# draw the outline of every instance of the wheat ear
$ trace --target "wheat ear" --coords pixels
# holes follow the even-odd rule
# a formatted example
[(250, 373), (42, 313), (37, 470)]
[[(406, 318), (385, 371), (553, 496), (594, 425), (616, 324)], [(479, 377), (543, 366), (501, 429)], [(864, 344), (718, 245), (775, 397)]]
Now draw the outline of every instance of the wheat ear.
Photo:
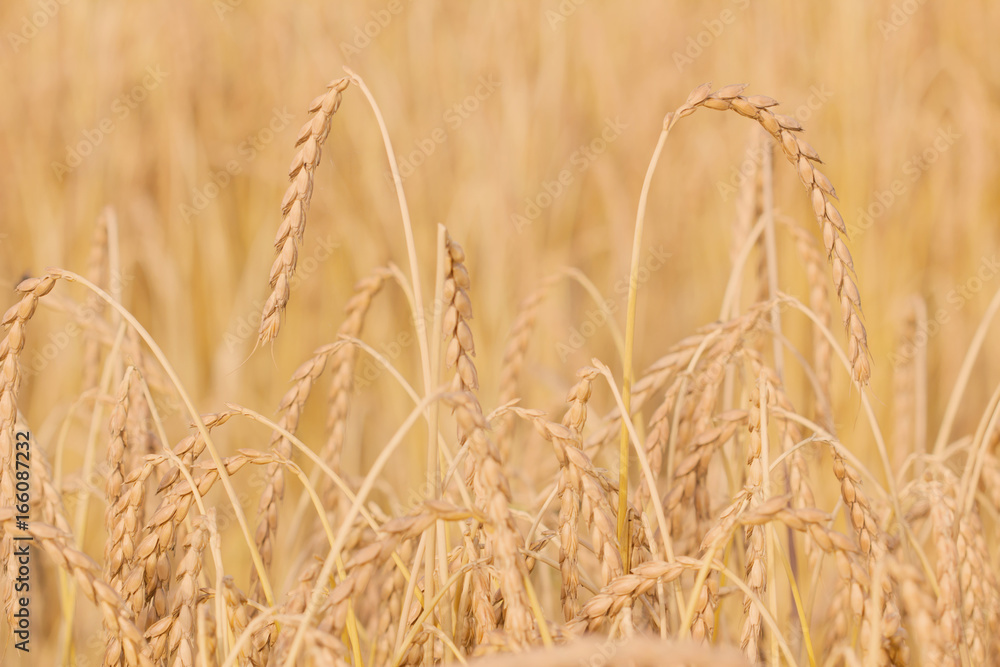
[[(100, 608), (105, 621), (112, 630), (114, 639), (109, 648), (114, 663), (124, 658), (127, 665), (139, 665), (152, 667), (153, 663), (146, 654), (148, 647), (140, 630), (136, 627), (133, 616), (121, 598), (101, 576), (100, 567), (91, 557), (73, 547), (74, 537), (48, 524), (30, 522), (28, 532), (57, 564), (73, 575), (86, 597)], [(0, 524), (6, 537), (14, 527), (15, 509), (3, 507), (0, 511)]]
[(853, 260), (844, 240), (847, 236), (846, 227), (832, 200), (836, 199), (836, 192), (829, 180), (815, 165), (822, 162), (815, 149), (797, 134), (803, 128), (796, 118), (772, 112), (769, 108), (778, 105), (777, 100), (764, 96), (743, 96), (744, 84), (728, 85), (711, 94), (711, 84), (704, 84), (692, 91), (685, 103), (664, 121), (667, 129), (678, 120), (693, 113), (701, 107), (719, 110), (733, 110), (746, 117), (756, 120), (780, 145), (787, 159), (796, 167), (798, 176), (809, 192), (814, 212), (821, 227), (824, 244), (832, 268), (834, 285), (841, 302), (841, 315), (849, 340), (849, 356), (853, 379), (861, 386), (867, 385), (870, 378), (870, 354), (868, 350), (866, 330), (861, 319), (861, 303), (859, 291), (852, 275), (854, 271)]
[(306, 218), (313, 190), (314, 173), (320, 162), (323, 144), (328, 136), (332, 117), (340, 106), (343, 92), (351, 81), (345, 77), (328, 84), (328, 92), (312, 100), (308, 110), (315, 115), (300, 129), (296, 142), (300, 148), (293, 159), (289, 171), (290, 184), (285, 193), (281, 206), (283, 218), (275, 238), (276, 256), (270, 271), (270, 282), (271, 292), (263, 308), (256, 346), (260, 346), (276, 338), (281, 325), (281, 319), (289, 298), (291, 279), (296, 269), (298, 248), (304, 237)]

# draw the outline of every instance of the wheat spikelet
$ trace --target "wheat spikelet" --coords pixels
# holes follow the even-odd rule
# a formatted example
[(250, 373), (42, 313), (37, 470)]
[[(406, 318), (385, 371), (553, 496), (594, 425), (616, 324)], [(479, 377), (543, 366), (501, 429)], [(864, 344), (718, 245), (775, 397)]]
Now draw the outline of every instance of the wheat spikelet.
[(186, 541), (187, 548), (177, 565), (175, 577), (179, 583), (175, 590), (171, 613), (148, 628), (145, 634), (150, 646), (151, 656), (157, 662), (168, 660), (173, 655), (174, 661), (170, 664), (192, 665), (195, 652), (194, 640), (198, 591), (198, 580), (201, 569), (202, 554), (208, 543), (207, 517), (199, 516), (193, 520), (193, 528)]
[(548, 667), (578, 667), (582, 665), (604, 665), (608, 667), (734, 667), (745, 667), (747, 663), (735, 648), (724, 646), (707, 647), (690, 642), (678, 642), (640, 635), (630, 639), (576, 638), (553, 649), (539, 649), (520, 654), (502, 654), (478, 660), (475, 664), (479, 667), (522, 667), (526, 665), (544, 665)]
[(940, 627), (937, 621), (936, 604), (933, 594), (929, 591), (925, 577), (919, 568), (891, 557), (888, 561), (890, 574), (899, 585), (901, 608), (904, 613), (904, 617), (911, 630), (912, 636), (921, 639), (913, 642), (922, 664), (935, 665), (942, 663), (942, 643)]
[[(121, 541), (113, 538), (118, 518), (114, 510), (122, 494), (125, 471), (125, 457), (127, 446), (126, 424), (129, 402), (129, 388), (134, 369), (130, 366), (120, 384), (116, 402), (109, 420), (110, 441), (106, 457), (109, 470), (105, 488), (105, 494), (108, 505), (106, 513), (106, 526), (109, 538), (105, 551), (106, 566), (105, 573), (111, 580), (111, 573), (120, 566), (120, 556), (112, 558), (112, 545)], [(118, 565), (113, 564), (119, 559)]]
[[(595, 554), (601, 563), (602, 579), (605, 583), (622, 573), (623, 569), (613, 517), (614, 509), (612, 498), (618, 491), (616, 483), (610, 480), (603, 471), (598, 470), (590, 458), (578, 445), (579, 436), (571, 425), (550, 422), (542, 416), (541, 411), (512, 408), (514, 413), (532, 422), (537, 432), (545, 439), (553, 444), (557, 458), (567, 472), (568, 490), (570, 485), (574, 489), (573, 493), (579, 496), (586, 511), (587, 524), (592, 534)], [(588, 367), (583, 381), (573, 388), (573, 392), (582, 391), (591, 380), (585, 380), (592, 370)], [(560, 521), (561, 535), (569, 530), (569, 526)], [(566, 415), (573, 419), (573, 408)], [(571, 541), (577, 538), (567, 537)]]
[(941, 666), (948, 667), (959, 665), (959, 645), (965, 642), (962, 619), (961, 586), (959, 576), (960, 566), (955, 538), (954, 507), (954, 500), (947, 495), (940, 482), (933, 482), (928, 485), (927, 491), (936, 549), (938, 558), (936, 570), (940, 592), (937, 601), (937, 609), (943, 641)]
[[(762, 372), (768, 382), (768, 407), (772, 415), (778, 407), (778, 414), (773, 417), (776, 422), (781, 425), (783, 451), (791, 452), (787, 469), (788, 481), (787, 489), (792, 495), (794, 507), (802, 508), (815, 507), (815, 496), (808, 480), (808, 464), (798, 443), (803, 440), (802, 429), (798, 423), (782, 416), (782, 412), (787, 415), (795, 415), (796, 411), (777, 373), (763, 364), (753, 353), (748, 353), (751, 366), (759, 376)], [(805, 551), (811, 569), (816, 567), (820, 555), (813, 541), (807, 539), (804, 544)]]
[(581, 433), (587, 417), (587, 402), (590, 397), (593, 382), (600, 373), (595, 367), (585, 367), (578, 372), (579, 381), (571, 389), (568, 396), (570, 407), (559, 425), (542, 418), (540, 412), (514, 408), (512, 412), (532, 422), (539, 434), (553, 445), (562, 470), (557, 485), (560, 500), (559, 525), (560, 552), (559, 558), (562, 581), (561, 595), (564, 617), (568, 621), (576, 615), (579, 583), (577, 525), (582, 500), (586, 496), (589, 509), (587, 521), (594, 535), (594, 550), (602, 565), (602, 573), (605, 583), (623, 571), (615, 534), (609, 497), (615, 486), (596, 470), (590, 459), (581, 449)]
[(318, 97), (311, 102), (308, 109), (314, 116), (299, 131), (296, 146), (301, 146), (292, 161), (289, 171), (290, 184), (283, 198), (281, 206), (283, 219), (275, 238), (276, 257), (271, 267), (270, 278), (271, 292), (263, 308), (256, 346), (260, 346), (275, 339), (280, 328), (282, 315), (289, 299), (290, 281), (296, 269), (298, 248), (304, 237), (306, 218), (312, 194), (315, 170), (319, 165), (323, 145), (329, 133), (331, 120), (340, 105), (343, 91), (348, 87), (350, 79), (345, 77), (329, 83), (327, 93)]
[[(293, 385), (286, 392), (279, 405), (279, 426), (294, 434), (297, 429), (303, 407), (315, 383), (323, 372), (329, 358), (338, 349), (338, 344), (328, 344), (316, 349), (310, 357), (292, 375)], [(273, 542), (277, 529), (278, 505), (284, 494), (284, 470), (278, 462), (268, 466), (265, 481), (258, 504), (258, 522), (255, 534), (255, 540), (265, 567), (269, 567), (273, 557)], [(280, 458), (286, 459), (290, 458), (292, 445), (280, 432), (274, 431), (271, 438), (271, 445)], [(263, 592), (257, 575), (254, 571), (251, 575), (251, 599), (260, 600)]]
[[(567, 622), (577, 614), (579, 575), (577, 557), (578, 544), (577, 529), (581, 502), (582, 476), (577, 469), (570, 466), (568, 457), (564, 450), (561, 457), (559, 530), (560, 540), (560, 566), (562, 577), (561, 597), (564, 617)], [(579, 382), (570, 390), (567, 400), (571, 406), (561, 422), (572, 431), (574, 437), (570, 440), (560, 440), (560, 445), (580, 448), (582, 431), (587, 417), (587, 403), (591, 394), (593, 381), (600, 374), (597, 369), (587, 367), (578, 371)]]
[[(354, 373), (357, 351), (353, 346), (344, 346), (334, 351), (330, 363), (333, 380), (329, 391), (327, 425), (328, 437), (321, 456), (336, 471), (340, 469), (340, 461), (346, 433), (346, 421), (350, 396), (353, 387)], [(381, 267), (354, 286), (354, 294), (344, 308), (345, 317), (337, 332), (338, 338), (343, 336), (358, 338), (361, 334), (367, 312), (375, 295), (381, 290), (384, 283), (392, 274), (388, 268)], [(328, 493), (325, 499), (331, 507), (338, 497)], [(329, 482), (324, 481), (325, 486), (329, 487)]]
[[(764, 474), (762, 463), (762, 448), (767, 444), (762, 442), (761, 432), (762, 428), (761, 417), (769, 393), (765, 379), (761, 375), (761, 379), (751, 396), (751, 404), (748, 414), (748, 427), (750, 432), (746, 457), (746, 486), (749, 496), (749, 503), (751, 510), (763, 502), (764, 494), (763, 484)], [(746, 553), (746, 583), (759, 599), (763, 599), (767, 584), (765, 564), (765, 536), (763, 527), (748, 523), (745, 531)], [(762, 621), (760, 611), (748, 596), (744, 601), (744, 612), (746, 616), (741, 637), (741, 646), (745, 655), (752, 664), (758, 664), (760, 657), (760, 650), (758, 644), (762, 630)]]
[[(376, 634), (378, 638), (375, 650), (375, 664), (384, 664), (388, 659), (396, 638), (393, 620), (402, 617), (402, 604), (406, 586), (406, 581), (401, 570), (393, 565), (392, 570), (384, 579), (378, 592), (379, 603), (376, 624)], [(400, 556), (405, 560), (408, 555), (405, 551)], [(411, 543), (407, 543), (403, 546), (409, 547)]]
[(464, 597), (462, 610), (467, 613), (460, 614), (460, 618), (467, 619), (458, 635), (459, 644), (467, 650), (481, 644), (487, 635), (494, 631), (497, 626), (497, 617), (493, 604), (489, 570), (484, 563), (481, 541), (483, 535), (478, 526), (464, 526), (462, 531), (464, 552), (472, 567), (470, 574), (470, 592)]
[(1000, 623), (1000, 594), (995, 574), (991, 567), (982, 524), (978, 511), (975, 507), (972, 512), (964, 514), (960, 517), (956, 539), (956, 551), (960, 566), (959, 577), (962, 593), (962, 611), (966, 632), (966, 640), (970, 656), (975, 664), (986, 664), (995, 657), (998, 627)]
[(504, 628), (509, 632), (513, 646), (522, 646), (527, 643), (533, 624), (524, 583), (527, 573), (525, 564), (519, 553), (524, 541), (517, 529), (509, 508), (510, 488), (495, 445), (485, 434), (486, 422), (478, 408), (478, 403), (469, 393), (451, 394), (457, 422), (461, 432), (467, 435), (475, 465), (473, 485), (478, 501), (484, 509), (489, 522), (486, 527), (492, 544), (505, 606)]
[(821, 227), (824, 244), (832, 268), (834, 285), (841, 302), (842, 320), (848, 335), (849, 345), (848, 356), (852, 369), (852, 377), (861, 386), (867, 385), (870, 377), (870, 358), (865, 327), (861, 319), (861, 299), (853, 276), (853, 260), (844, 240), (846, 229), (843, 219), (833, 203), (836, 193), (829, 179), (814, 166), (821, 161), (815, 150), (796, 133), (803, 129), (795, 118), (771, 112), (769, 108), (779, 104), (767, 96), (741, 96), (746, 86), (741, 84), (727, 85), (712, 94), (710, 84), (704, 84), (691, 92), (684, 104), (664, 121), (667, 126), (703, 107), (718, 110), (733, 110), (742, 115), (757, 121), (780, 145), (787, 159), (796, 167), (799, 178), (809, 191), (814, 212)]
[(453, 391), (468, 392), (473, 395), (478, 388), (478, 374), (471, 357), (475, 356), (475, 346), (472, 333), (468, 323), (472, 318), (472, 307), (467, 291), (471, 285), (468, 272), (464, 265), (465, 255), (464, 251), (448, 234), (446, 238), (447, 266), (443, 297), (447, 305), (443, 321), (444, 334), (449, 341), (446, 352), (445, 361), (448, 368), (456, 367), (456, 374), (452, 383)]
[[(39, 299), (49, 293), (58, 279), (50, 273), (42, 277), (25, 279), (15, 288), (21, 295), (19, 302), (7, 310), (0, 322), (7, 330), (7, 334), (0, 343), (0, 507), (14, 506), (15, 502), (14, 455), (16, 445), (17, 397), (21, 379), (19, 359), (25, 343), (25, 330), (27, 323), (35, 312)], [(11, 536), (5, 531), (0, 541), (0, 559), (4, 564), (5, 576), (2, 583), (5, 609), (11, 627), (15, 626), (13, 619), (15, 597), (14, 584), (17, 577), (17, 562), (11, 555), (13, 546)]]
[(649, 592), (659, 582), (667, 583), (677, 580), (685, 571), (698, 569), (701, 565), (699, 561), (685, 557), (678, 557), (677, 562), (651, 561), (635, 565), (631, 573), (619, 575), (602, 588), (600, 592), (585, 603), (580, 613), (566, 625), (566, 633), (572, 636), (587, 632), (596, 632), (606, 620), (613, 617), (640, 596)]
[[(671, 517), (675, 535), (683, 535), (684, 526), (691, 527), (691, 522), (685, 522), (685, 511), (693, 504), (695, 520), (693, 529), (694, 537), (704, 533), (704, 525), (711, 511), (707, 495), (707, 471), (714, 453), (731, 438), (736, 428), (736, 421), (744, 415), (738, 411), (729, 411), (716, 417), (717, 425), (713, 426), (711, 422), (718, 390), (726, 375), (726, 368), (736, 366), (742, 355), (745, 339), (757, 325), (764, 310), (760, 308), (753, 308), (746, 314), (713, 330), (717, 333), (725, 333), (720, 339), (704, 350), (689, 386), (690, 400), (685, 400), (677, 412), (677, 451), (683, 455), (674, 465), (673, 482), (664, 499), (664, 507)], [(660, 441), (659, 448), (665, 446), (671, 431), (669, 419), (674, 417), (674, 398), (676, 391), (671, 387), (654, 416), (650, 438), (656, 437)]]
[(32, 486), (40, 505), (42, 522), (53, 526), (65, 533), (72, 533), (63, 502), (63, 498), (53, 480), (51, 467), (44, 449), (37, 446), (32, 452), (31, 463)]
[[(184, 480), (171, 487), (144, 528), (141, 539), (135, 547), (131, 570), (123, 585), (123, 595), (137, 614), (148, 605), (158, 619), (166, 613), (166, 598), (169, 581), (168, 551), (176, 546), (178, 528), (188, 513), (193, 502), (194, 489), (188, 481)], [(242, 449), (240, 454), (222, 460), (227, 473), (231, 476), (248, 464), (267, 465), (274, 462), (274, 456)], [(199, 496), (205, 496), (219, 478), (220, 474), (214, 462), (208, 461), (198, 465), (192, 474)], [(147, 457), (151, 462), (163, 457)], [(195, 475), (200, 470), (206, 471)]]
[[(223, 578), (223, 589), (222, 594), (225, 600), (230, 628), (235, 636), (240, 636), (248, 626), (254, 614), (246, 595), (236, 586), (232, 577), (228, 575)], [(269, 626), (252, 634), (250, 645), (242, 647), (239, 654), (241, 663), (260, 667), (267, 664), (272, 637), (268, 630), (274, 627)]]

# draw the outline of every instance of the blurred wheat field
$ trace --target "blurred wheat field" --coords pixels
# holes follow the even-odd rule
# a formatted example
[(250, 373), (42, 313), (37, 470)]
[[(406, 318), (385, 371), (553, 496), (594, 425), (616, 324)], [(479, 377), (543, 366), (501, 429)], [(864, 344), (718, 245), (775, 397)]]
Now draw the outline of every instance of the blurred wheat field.
[[(5, 613), (3, 664), (607, 664), (1000, 665), (998, 351), (993, 317), (1000, 304), (999, 158), (1000, 52), (989, 42), (1000, 11), (994, 3), (671, 3), (418, 3), (401, 0), (325, 4), (230, 0), (191, 4), (11, 0), (0, 7), (1, 142), (10, 164), (0, 182), (0, 281), (9, 287), (0, 342), (0, 525)], [(664, 126), (670, 127), (654, 170), (646, 172)]]

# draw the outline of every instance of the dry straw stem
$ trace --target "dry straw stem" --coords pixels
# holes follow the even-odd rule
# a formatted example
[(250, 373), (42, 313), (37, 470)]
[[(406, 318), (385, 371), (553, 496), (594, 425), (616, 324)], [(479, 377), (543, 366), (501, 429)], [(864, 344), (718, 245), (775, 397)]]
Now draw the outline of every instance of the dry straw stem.
[[(99, 401), (94, 404), (90, 419), (88, 434), (83, 448), (83, 459), (80, 469), (82, 479), (89, 479), (94, 475), (97, 463), (100, 434), (104, 408), (103, 402)], [(97, 389), (102, 396), (110, 393), (115, 375), (121, 375), (120, 364), (120, 354), (127, 330), (126, 323), (116, 315), (119, 322), (112, 346), (100, 377)], [(75, 535), (82, 541), (86, 540), (89, 523), (91, 494), (84, 494), (78, 497), (73, 526)], [(72, 599), (76, 592), (71, 590), (70, 597), (66, 605), (68, 617), (67, 621), (71, 624), (75, 606)], [(65, 650), (69, 650), (68, 643)]]
[[(899, 494), (897, 488), (896, 473), (890, 462), (886, 443), (876, 418), (868, 395), (862, 392), (859, 397), (873, 435), (885, 475), (887, 495), (893, 506), (895, 516), (901, 520), (901, 524), (915, 548), (919, 548), (917, 542), (905, 521), (902, 521), (903, 513), (899, 504)], [(779, 298), (797, 309), (809, 318), (828, 340), (846, 368), (850, 369), (851, 365), (849, 360), (842, 349), (836, 345), (831, 331), (825, 327), (817, 315), (792, 296), (780, 292)], [(800, 421), (803, 425), (813, 429), (818, 433), (827, 431), (813, 424)]]
[(896, 353), (897, 359), (893, 365), (893, 438), (895, 459), (894, 463), (898, 465), (902, 463), (902, 458), (912, 453), (918, 455), (926, 453), (926, 442), (920, 450), (916, 449), (915, 435), (917, 391), (916, 380), (917, 371), (916, 346), (912, 347), (914, 354), (909, 354), (907, 350), (917, 331), (918, 315), (915, 303), (912, 299), (910, 305), (907, 309), (896, 344)]
[(933, 449), (934, 456), (940, 456), (948, 442), (953, 425), (959, 410), (963, 402), (964, 393), (973, 372), (976, 359), (986, 339), (990, 323), (1000, 310), (1000, 288), (994, 295), (970, 343), (949, 398)]
[(385, 122), (379, 106), (363, 80), (349, 68), (345, 67), (345, 71), (366, 97), (374, 113), (380, 129), (394, 183), (401, 214), (411, 274), (411, 283), (413, 294), (413, 318), (420, 350), (424, 381), (425, 396), (430, 395), (433, 387), (427, 331), (427, 326), (425, 320), (427, 312), (424, 308), (418, 261), (409, 211), (395, 155)]
[(970, 513), (973, 509), (975, 493), (979, 485), (979, 480), (987, 453), (992, 449), (991, 445), (1000, 431), (1000, 384), (995, 390), (980, 420), (975, 434), (959, 488), (959, 511), (962, 516)]
[[(672, 534), (669, 529), (661, 500), (657, 493), (653, 493), (651, 498), (655, 517), (660, 536), (663, 541), (664, 551), (668, 562), (675, 562), (675, 556)], [(635, 449), (640, 466), (645, 476), (645, 480), (651, 489), (656, 488), (655, 478), (635, 427), (630, 419), (623, 419), (622, 423), (626, 428)], [(594, 367), (598, 369), (605, 378), (621, 414), (629, 414), (624, 401), (615, 384), (612, 372), (607, 366), (595, 358), (591, 362)], [(695, 600), (690, 600), (686, 606), (680, 588), (675, 588), (675, 594), (679, 610), (693, 604)], [(626, 490), (619, 487), (619, 499), (626, 494)], [(686, 633), (688, 628), (684, 627), (681, 632)], [(627, 568), (624, 574), (629, 574)], [(689, 616), (686, 622), (691, 622)], [(621, 546), (623, 551), (627, 547)]]
[(313, 190), (314, 172), (320, 162), (323, 144), (328, 136), (332, 117), (340, 106), (343, 92), (351, 81), (345, 77), (332, 82), (327, 86), (328, 92), (311, 101), (308, 111), (315, 115), (299, 131), (296, 146), (301, 146), (292, 161), (289, 171), (290, 184), (283, 198), (281, 207), (283, 218), (275, 238), (276, 257), (270, 270), (270, 282), (271, 292), (263, 308), (260, 326), (255, 348), (275, 339), (280, 328), (282, 315), (289, 299), (290, 281), (296, 269), (298, 246), (303, 241), (307, 214)]
[[(763, 243), (762, 267), (767, 277), (759, 282), (762, 293), (766, 290), (767, 297), (759, 301), (773, 300), (777, 297), (778, 283), (778, 268), (777, 243), (775, 229), (773, 148), (770, 141), (763, 141), (761, 146), (762, 162), (760, 173), (761, 179), (761, 219), (765, 224)], [(772, 339), (774, 368), (779, 378), (784, 378), (784, 364), (783, 351), (780, 340), (782, 331), (779, 306), (776, 302), (772, 307), (770, 314), (771, 328), (774, 335)]]

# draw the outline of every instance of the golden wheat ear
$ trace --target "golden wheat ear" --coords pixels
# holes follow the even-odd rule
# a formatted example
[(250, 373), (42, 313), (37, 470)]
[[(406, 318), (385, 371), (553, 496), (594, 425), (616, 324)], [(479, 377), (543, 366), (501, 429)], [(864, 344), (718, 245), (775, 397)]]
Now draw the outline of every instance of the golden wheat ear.
[(321, 160), (322, 147), (329, 133), (332, 118), (340, 106), (343, 91), (348, 87), (351, 79), (344, 77), (330, 83), (326, 93), (314, 99), (308, 107), (313, 116), (300, 130), (296, 142), (299, 149), (292, 161), (289, 171), (290, 184), (285, 193), (281, 206), (283, 218), (275, 238), (276, 255), (271, 268), (269, 281), (271, 292), (264, 306), (254, 352), (260, 345), (275, 340), (280, 329), (282, 316), (289, 300), (290, 282), (297, 265), (298, 248), (304, 237), (306, 219), (314, 184), (314, 172)]
[(847, 230), (842, 217), (833, 202), (837, 197), (836, 191), (828, 178), (815, 165), (823, 163), (817, 151), (799, 135), (803, 129), (797, 119), (770, 111), (778, 102), (772, 98), (760, 95), (744, 96), (745, 84), (727, 85), (712, 94), (712, 84), (706, 83), (692, 91), (684, 105), (674, 112), (665, 124), (665, 129), (700, 108), (734, 111), (759, 123), (775, 140), (790, 163), (795, 167), (799, 179), (808, 190), (813, 210), (821, 229), (825, 248), (831, 268), (833, 283), (840, 301), (843, 325), (848, 335), (849, 351), (853, 379), (862, 387), (867, 385), (870, 379), (870, 354), (868, 347), (866, 330), (862, 320), (861, 298), (854, 274), (853, 260), (845, 242)]

